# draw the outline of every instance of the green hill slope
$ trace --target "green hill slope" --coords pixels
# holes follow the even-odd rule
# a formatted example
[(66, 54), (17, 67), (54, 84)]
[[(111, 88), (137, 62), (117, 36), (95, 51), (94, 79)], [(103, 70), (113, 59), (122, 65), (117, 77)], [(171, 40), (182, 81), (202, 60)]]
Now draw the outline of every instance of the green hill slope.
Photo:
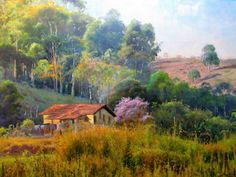
[(38, 113), (42, 111), (46, 108), (54, 104), (59, 103), (84, 103), (88, 102), (88, 100), (76, 98), (77, 97), (65, 96), (48, 89), (39, 89), (33, 88), (26, 84), (22, 84), (16, 83), (17, 88), (20, 93), (24, 96), (23, 105), (24, 116), (27, 117), (32, 117), (39, 118), (39, 117)]

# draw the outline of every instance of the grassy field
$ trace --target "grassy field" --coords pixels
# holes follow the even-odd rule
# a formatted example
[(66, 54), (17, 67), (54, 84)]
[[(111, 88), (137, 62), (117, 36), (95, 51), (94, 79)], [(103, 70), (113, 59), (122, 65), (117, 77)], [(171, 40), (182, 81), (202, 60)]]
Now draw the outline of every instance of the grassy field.
[(23, 104), (27, 113), (27, 114), (32, 115), (29, 117), (32, 117), (36, 115), (37, 113), (42, 111), (53, 104), (64, 103), (70, 104), (71, 103), (87, 103), (88, 101), (89, 100), (73, 97), (68, 95), (66, 96), (60, 94), (55, 92), (55, 91), (47, 89), (39, 89), (33, 88), (26, 84), (21, 84), (17, 83), (16, 85), (18, 90), (24, 97)]
[(122, 128), (105, 128), (97, 127), (80, 131), (79, 133), (67, 133), (63, 135), (47, 139), (18, 138), (0, 139), (0, 148), (8, 149), (12, 146), (22, 146), (29, 145), (33, 147), (41, 147), (42, 149), (50, 146), (54, 147), (52, 151), (22, 152), (17, 154), (10, 154), (1, 157), (0, 164), (0, 176), (8, 177), (39, 176), (75, 176), (88, 177), (92, 176), (96, 177), (125, 176), (148, 176), (167, 177), (172, 176), (187, 177), (204, 176), (208, 177), (223, 176), (236, 176), (236, 136), (232, 136), (217, 143), (204, 145), (197, 142), (198, 141), (184, 140), (177, 137), (162, 135), (158, 135), (149, 125), (138, 127), (134, 129)]
[(216, 85), (218, 83), (223, 82), (227, 82), (232, 84), (235, 90), (236, 88), (236, 78), (235, 80), (236, 72), (236, 68), (232, 69), (233, 68), (224, 68), (226, 69), (217, 70), (212, 72), (211, 75), (214, 77), (207, 79), (209, 78), (204, 79), (203, 77), (202, 81), (206, 81), (212, 84), (212, 85)]

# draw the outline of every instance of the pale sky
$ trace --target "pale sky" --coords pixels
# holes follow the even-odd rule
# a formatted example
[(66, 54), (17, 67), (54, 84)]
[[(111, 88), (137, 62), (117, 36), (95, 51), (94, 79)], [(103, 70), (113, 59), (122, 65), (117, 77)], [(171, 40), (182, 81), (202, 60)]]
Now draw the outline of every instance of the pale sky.
[(216, 47), (218, 54), (221, 58), (236, 58), (236, 0), (87, 0), (87, 12), (97, 18), (105, 16), (108, 11), (113, 8), (119, 11), (121, 18), (127, 26), (132, 19), (136, 19), (144, 23), (151, 23), (155, 29), (157, 41), (163, 43), (161, 47), (163, 52), (167, 52), (171, 56), (175, 56), (179, 54), (186, 56), (201, 56), (201, 50), (205, 44), (211, 43)]

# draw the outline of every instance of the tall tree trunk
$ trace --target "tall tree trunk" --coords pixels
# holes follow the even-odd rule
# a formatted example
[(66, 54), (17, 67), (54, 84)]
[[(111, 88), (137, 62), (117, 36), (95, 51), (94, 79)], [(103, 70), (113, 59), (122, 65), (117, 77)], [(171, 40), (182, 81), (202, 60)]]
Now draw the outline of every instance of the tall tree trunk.
[(83, 91), (84, 81), (83, 80), (79, 82), (80, 94), (81, 98), (83, 95)]
[[(55, 72), (56, 76), (56, 91), (58, 91), (58, 79), (57, 75), (58, 71), (58, 63), (59, 59), (57, 55), (57, 45), (55, 44), (54, 43), (55, 47), (55, 51), (54, 49), (55, 54), (55, 58), (56, 70)], [(57, 27), (57, 26), (54, 22), (55, 27), (54, 25), (55, 30), (55, 34), (57, 37), (57, 30), (58, 32)]]
[(13, 62), (13, 78), (15, 82), (17, 77), (17, 72), (16, 59), (14, 59)]
[(72, 75), (72, 81), (71, 92), (71, 96), (73, 96), (74, 98), (75, 94), (75, 80), (73, 72)]
[(35, 117), (37, 118), (38, 117), (39, 107), (40, 106), (37, 106), (35, 112)]
[[(17, 63), (16, 59), (14, 59), (13, 64), (13, 78), (15, 82), (17, 79)], [(15, 46), (17, 52), (18, 50), (18, 41), (17, 36), (15, 40)]]
[(63, 94), (63, 81), (64, 80), (60, 79), (60, 94)]
[(56, 75), (55, 82), (55, 91), (58, 92), (58, 79)]
[[(73, 72), (72, 73), (72, 77), (71, 84), (72, 82), (71, 92), (71, 96), (73, 96), (74, 98), (75, 94), (75, 77)], [(75, 68), (75, 60), (73, 56), (73, 71), (76, 69)]]
[(66, 94), (67, 94), (71, 93), (69, 92), (68, 83), (67, 84), (66, 82), (65, 87)]
[(54, 42), (52, 42), (52, 56), (53, 70), (53, 77), (54, 89), (57, 93), (58, 89), (58, 83), (57, 68), (57, 58), (55, 46)]
[[(52, 57), (51, 55), (53, 67), (53, 86), (55, 91), (58, 92), (58, 85), (57, 70), (57, 54), (56, 52), (57, 48), (55, 42), (52, 41), (51, 44), (51, 51)], [(49, 24), (49, 28), (51, 36), (52, 35), (57, 35), (57, 29), (55, 25), (54, 27), (54, 31), (52, 25), (54, 23), (50, 22), (47, 24)]]
[(35, 82), (33, 70), (32, 68), (34, 68), (34, 65), (32, 63), (32, 67), (30, 73), (30, 79), (33, 86), (34, 88), (35, 86)]

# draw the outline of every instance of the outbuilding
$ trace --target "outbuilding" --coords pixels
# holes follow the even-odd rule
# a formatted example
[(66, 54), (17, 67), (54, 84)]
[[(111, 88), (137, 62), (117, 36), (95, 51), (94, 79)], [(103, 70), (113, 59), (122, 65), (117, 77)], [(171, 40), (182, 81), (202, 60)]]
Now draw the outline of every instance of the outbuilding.
[(44, 124), (48, 124), (57, 125), (57, 128), (59, 128), (60, 124), (64, 124), (68, 126), (73, 125), (77, 127), (81, 125), (87, 124), (94, 125), (98, 124), (99, 125), (112, 125), (115, 121), (116, 114), (106, 105), (104, 104), (56, 104), (48, 108), (41, 113), (39, 114), (43, 116), (43, 122)]

